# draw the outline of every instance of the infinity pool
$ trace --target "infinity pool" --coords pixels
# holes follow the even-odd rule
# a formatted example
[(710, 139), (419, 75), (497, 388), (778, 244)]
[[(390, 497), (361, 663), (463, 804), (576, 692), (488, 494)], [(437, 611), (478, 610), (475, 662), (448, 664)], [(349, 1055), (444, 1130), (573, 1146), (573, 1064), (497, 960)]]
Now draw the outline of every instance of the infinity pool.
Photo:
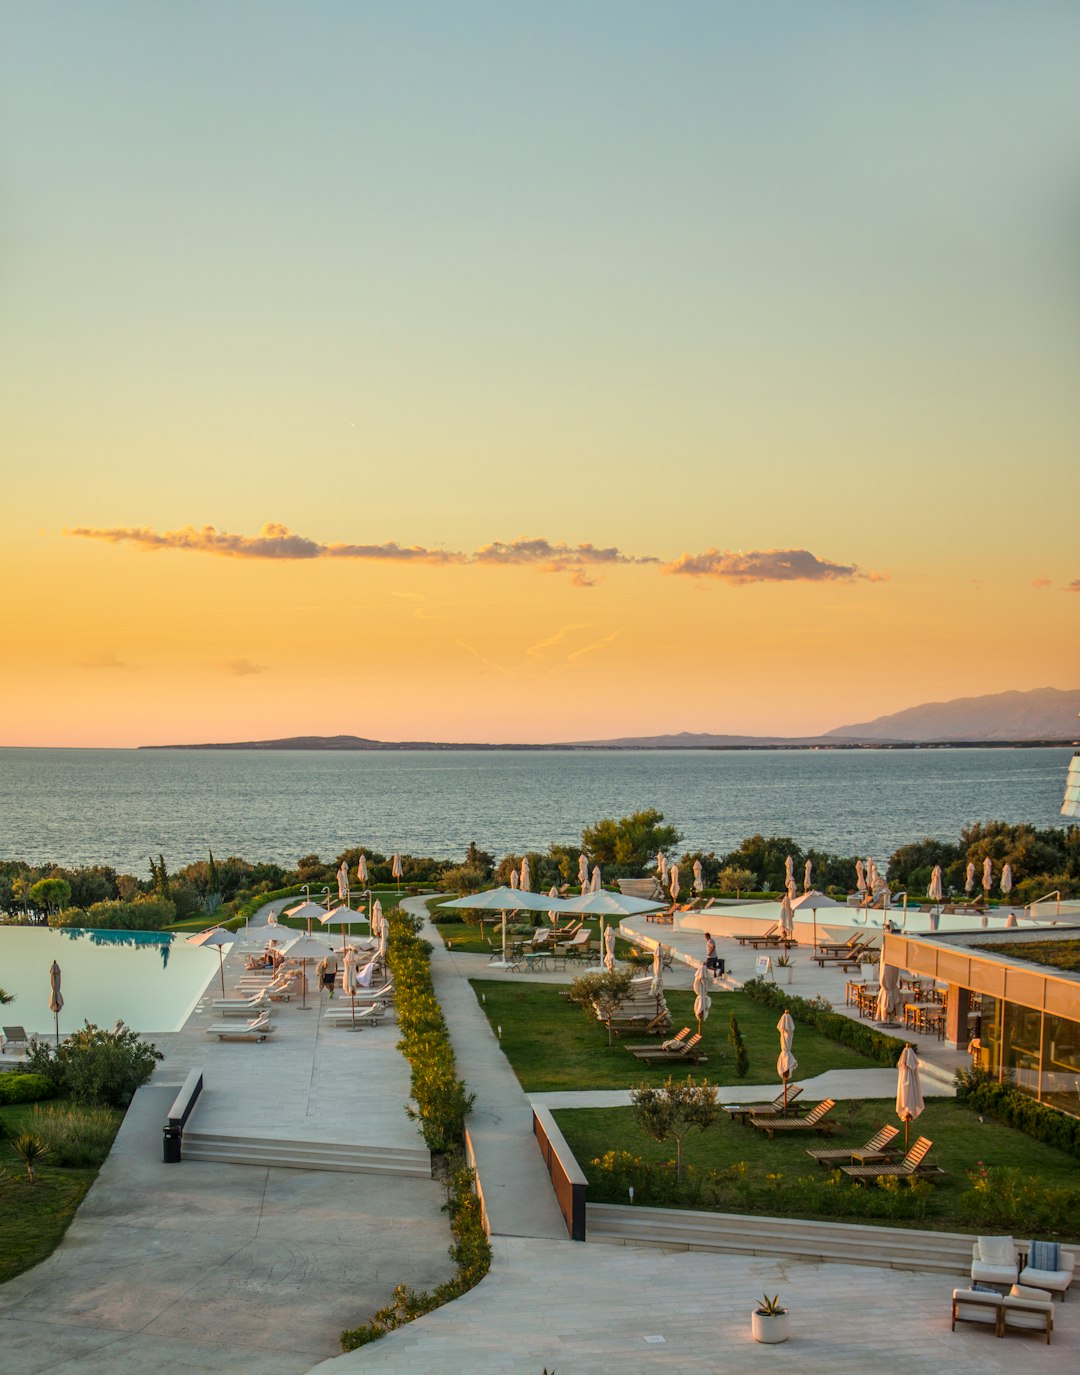
[(0, 926), (0, 986), (16, 998), (1, 1009), (4, 1025), (21, 1025), (30, 1033), (52, 1033), (55, 1019), (49, 1009), (49, 970), (54, 959), (61, 966), (63, 1004), (59, 1024), (61, 1034), (79, 1029), (85, 1020), (110, 1029), (120, 1018), (135, 1031), (150, 1033), (173, 1032), (182, 1026), (218, 968), (217, 951), (194, 947), (168, 933), (33, 928)]

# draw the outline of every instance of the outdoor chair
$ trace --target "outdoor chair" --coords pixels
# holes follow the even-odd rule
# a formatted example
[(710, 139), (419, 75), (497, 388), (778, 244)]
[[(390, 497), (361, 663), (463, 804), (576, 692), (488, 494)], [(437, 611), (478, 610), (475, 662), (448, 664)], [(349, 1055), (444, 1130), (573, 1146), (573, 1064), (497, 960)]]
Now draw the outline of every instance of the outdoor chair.
[[(656, 1049), (658, 1044), (655, 1040), (651, 1042), (624, 1043), (624, 1048), (633, 1052), (640, 1050), (648, 1051)], [(662, 1014), (655, 1019), (656, 1026), (654, 1031), (650, 1026), (645, 1027), (645, 1031), (655, 1035), (663, 1035), (662, 1024), (666, 1016)], [(691, 1034), (691, 1029), (688, 1025), (669, 1040), (673, 1041), (685, 1042)]]
[(854, 1149), (844, 1148), (809, 1149), (805, 1152), (818, 1163), (831, 1166), (837, 1166), (842, 1163), (866, 1163), (870, 1161), (886, 1158), (894, 1153), (891, 1144), (898, 1134), (898, 1128), (887, 1124), (871, 1137), (863, 1147)]
[[(746, 1125), (747, 1120), (756, 1114), (772, 1116), (785, 1114), (785, 1095), (781, 1093), (769, 1103), (755, 1103), (723, 1105), (724, 1110), (728, 1112), (731, 1120), (739, 1119), (742, 1125)], [(795, 1102), (803, 1092), (802, 1086), (796, 1084), (788, 1086), (786, 1114), (797, 1115), (801, 1112), (802, 1105), (794, 1106)]]
[(902, 1177), (914, 1175), (924, 1176), (945, 1173), (939, 1167), (929, 1163), (926, 1158), (933, 1144), (929, 1138), (919, 1137), (902, 1160), (896, 1163), (876, 1165), (872, 1164), (842, 1167), (844, 1174), (853, 1179), (875, 1179), (881, 1177)]
[(1022, 1330), (1044, 1332), (1046, 1344), (1050, 1344), (1053, 1327), (1053, 1301), (1044, 1289), (1015, 1283), (1001, 1301), (1001, 1322), (998, 1335), (1004, 1335), (1010, 1331)]
[(1019, 1249), (1011, 1236), (981, 1236), (976, 1238), (972, 1248), (971, 1277), (972, 1282), (1008, 1289), (1017, 1280), (1020, 1257)]
[(262, 1010), (269, 1001), (267, 993), (264, 989), (248, 997), (226, 998), (214, 999), (211, 1004), (212, 1010), (216, 1015), (226, 1016), (243, 1015), (247, 1013), (255, 1014)]
[(775, 923), (764, 932), (751, 935), (744, 939), (740, 938), (740, 944), (747, 944), (756, 949), (766, 946), (778, 946), (783, 936), (778, 924)]
[(951, 1330), (955, 1331), (957, 1322), (968, 1322), (993, 1327), (995, 1336), (1002, 1337), (1002, 1296), (988, 1292), (957, 1288), (952, 1291)]
[(340, 1005), (336, 1004), (327, 1008), (323, 1015), (323, 1022), (333, 1026), (341, 1025), (350, 1028), (360, 1029), (367, 1025), (377, 1026), (380, 1020), (386, 1013), (385, 1004), (379, 1003), (353, 1007), (346, 998)]
[(6, 1052), (9, 1046), (20, 1045), (29, 1047), (29, 1038), (23, 1026), (3, 1026), (2, 1031), (3, 1040), (0, 1044), (0, 1053)]
[(778, 1132), (829, 1131), (835, 1128), (838, 1124), (826, 1116), (837, 1105), (834, 1099), (824, 1099), (808, 1111), (805, 1117), (795, 1117), (780, 1115), (755, 1115), (750, 1118), (750, 1124), (757, 1130), (765, 1131), (770, 1139)]
[(1076, 1260), (1074, 1252), (1062, 1248), (1056, 1243), (1032, 1241), (1027, 1248), (1027, 1255), (1019, 1276), (1019, 1283), (1059, 1294), (1063, 1301), (1072, 1282)]
[(266, 1013), (242, 1026), (226, 1023), (212, 1024), (206, 1028), (206, 1034), (223, 1040), (228, 1039), (261, 1041), (274, 1032), (274, 1028), (270, 1021), (269, 1013)]
[(646, 1063), (660, 1063), (684, 1061), (697, 1063), (703, 1061), (706, 1057), (701, 1051), (702, 1036), (696, 1032), (687, 1040), (673, 1044), (666, 1042), (657, 1047), (633, 1052), (636, 1058)]

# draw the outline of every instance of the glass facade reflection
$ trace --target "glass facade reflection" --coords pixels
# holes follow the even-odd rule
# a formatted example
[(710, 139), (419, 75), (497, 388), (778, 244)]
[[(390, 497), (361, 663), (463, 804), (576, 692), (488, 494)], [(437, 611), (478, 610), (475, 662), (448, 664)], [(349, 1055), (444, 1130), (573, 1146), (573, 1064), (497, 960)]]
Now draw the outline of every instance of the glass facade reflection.
[(980, 1064), (1001, 1079), (1008, 1078), (1020, 1089), (1048, 1104), (1074, 1116), (1080, 1117), (1080, 1022), (1057, 1016), (985, 995), (982, 1000)]

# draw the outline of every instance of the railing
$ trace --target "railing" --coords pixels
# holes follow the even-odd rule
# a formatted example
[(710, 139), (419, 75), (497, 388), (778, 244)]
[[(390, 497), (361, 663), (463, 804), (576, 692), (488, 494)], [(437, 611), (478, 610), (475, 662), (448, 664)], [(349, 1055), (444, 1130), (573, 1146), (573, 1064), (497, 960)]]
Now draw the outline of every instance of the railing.
[(545, 1108), (533, 1105), (533, 1130), (550, 1176), (558, 1204), (571, 1240), (586, 1241), (586, 1211), (587, 1179), (578, 1166), (550, 1111)]
[(1033, 909), (1039, 905), (1052, 899), (1055, 900), (1055, 915), (1060, 915), (1060, 911), (1062, 895), (1060, 890), (1054, 890), (1046, 895), (1030, 903), (1025, 905), (1024, 910), (1030, 916), (1035, 916)]

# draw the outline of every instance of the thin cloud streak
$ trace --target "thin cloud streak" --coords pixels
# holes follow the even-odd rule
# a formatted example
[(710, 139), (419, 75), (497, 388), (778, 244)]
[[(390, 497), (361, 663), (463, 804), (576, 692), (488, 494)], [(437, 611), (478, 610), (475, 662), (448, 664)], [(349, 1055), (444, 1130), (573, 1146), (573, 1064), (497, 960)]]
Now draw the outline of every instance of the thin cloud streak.
[(735, 552), (713, 548), (698, 554), (685, 553), (661, 569), (665, 574), (692, 576), (741, 585), (758, 582), (805, 582), (866, 580), (883, 581), (883, 575), (863, 573), (855, 564), (847, 565), (821, 559), (806, 549), (784, 549), (741, 551)]

